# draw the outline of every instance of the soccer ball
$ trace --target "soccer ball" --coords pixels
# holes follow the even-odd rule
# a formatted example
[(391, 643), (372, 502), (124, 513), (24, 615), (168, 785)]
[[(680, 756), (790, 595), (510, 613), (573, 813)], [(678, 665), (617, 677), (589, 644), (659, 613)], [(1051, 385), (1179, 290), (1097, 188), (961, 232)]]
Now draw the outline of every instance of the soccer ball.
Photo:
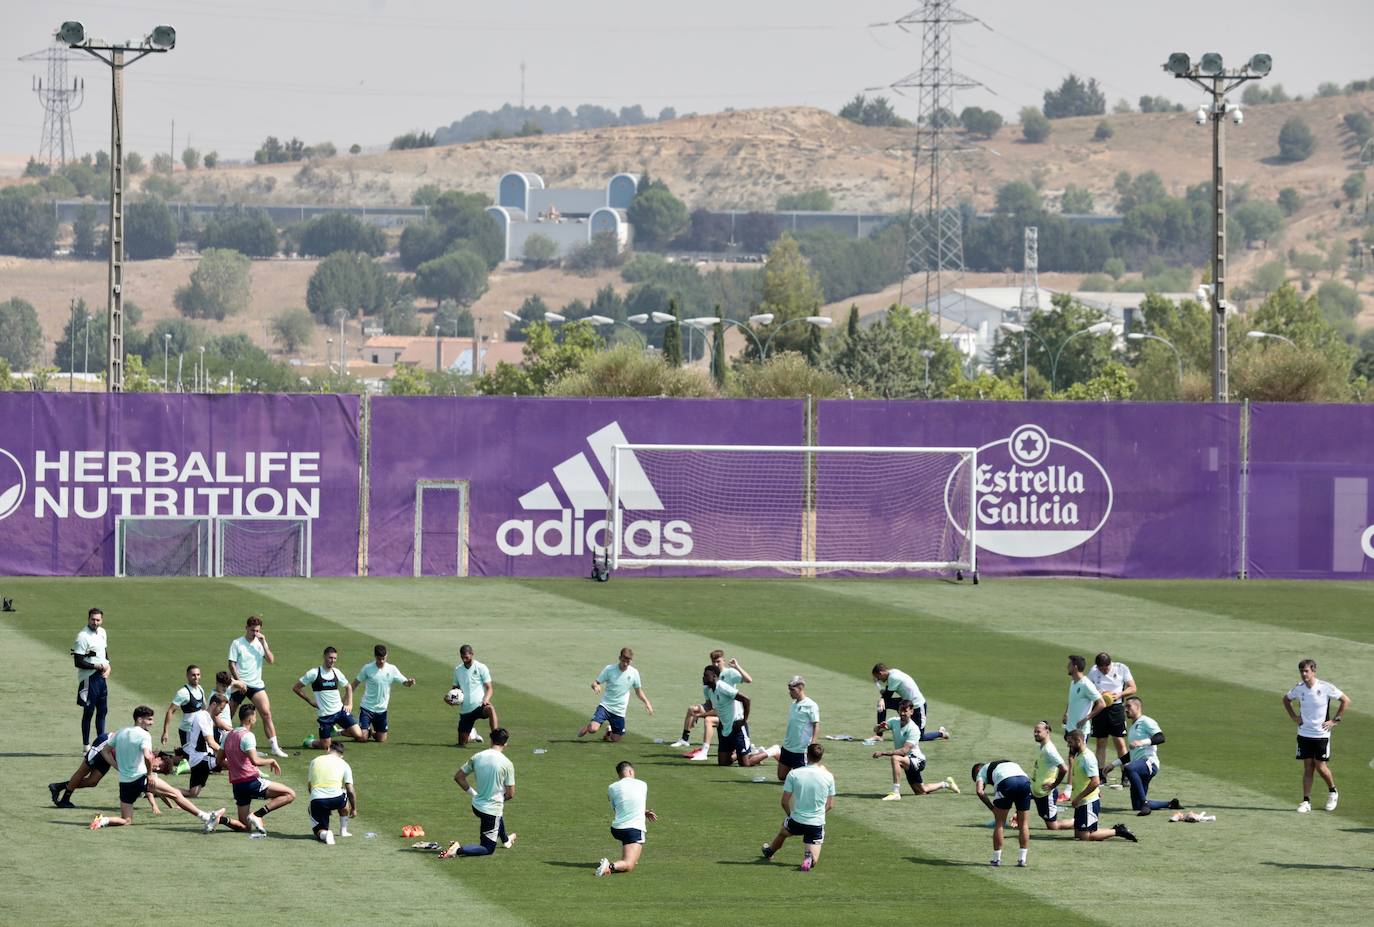
[(452, 706), (458, 706), (462, 705), (464, 698), (461, 688), (457, 687), (453, 687), (447, 693), (444, 698), (445, 702)]
[(1110, 706), (1116, 701), (1117, 697), (1114, 693), (1106, 692), (1101, 694), (1106, 706)]

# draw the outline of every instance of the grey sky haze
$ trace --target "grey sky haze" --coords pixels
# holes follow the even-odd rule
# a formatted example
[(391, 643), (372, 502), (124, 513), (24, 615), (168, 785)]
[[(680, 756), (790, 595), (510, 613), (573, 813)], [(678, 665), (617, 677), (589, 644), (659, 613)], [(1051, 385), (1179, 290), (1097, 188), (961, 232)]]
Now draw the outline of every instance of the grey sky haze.
[[(43, 66), (15, 59), (44, 47), (61, 19), (80, 19), (90, 34), (110, 39), (139, 38), (160, 22), (178, 28), (178, 48), (135, 64), (126, 72), (127, 146), (146, 155), (167, 148), (175, 118), (177, 154), (187, 142), (230, 158), (248, 157), (266, 135), (375, 147), (410, 129), (434, 129), (473, 111), (519, 101), (521, 60), (526, 61), (528, 105), (641, 104), (651, 114), (668, 105), (682, 112), (811, 104), (834, 111), (857, 92), (895, 82), (920, 66), (921, 34), (870, 26), (919, 8), (917, 0), (844, 3), (816, 0), (699, 0), (694, 3), (522, 0), (493, 3), (441, 0), (233, 0), (0, 1), (0, 152), (33, 153), (38, 147), (43, 114), (30, 82)], [(1282, 83), (1289, 93), (1311, 94), (1319, 82), (1374, 78), (1374, 4), (1367, 0), (1125, 3), (1109, 0), (967, 0), (962, 8), (986, 22), (956, 29), (955, 68), (991, 88), (962, 93), (958, 105), (980, 105), (1013, 116), (1072, 71), (1099, 79), (1110, 101), (1158, 94), (1193, 104), (1200, 96), (1159, 69), (1170, 51), (1221, 51), (1230, 64), (1267, 50), (1276, 61), (1269, 83)], [(72, 116), (78, 151), (109, 147), (109, 70), (93, 61), (70, 66), (86, 83), (86, 103)], [(899, 112), (914, 117), (915, 99), (892, 96)]]

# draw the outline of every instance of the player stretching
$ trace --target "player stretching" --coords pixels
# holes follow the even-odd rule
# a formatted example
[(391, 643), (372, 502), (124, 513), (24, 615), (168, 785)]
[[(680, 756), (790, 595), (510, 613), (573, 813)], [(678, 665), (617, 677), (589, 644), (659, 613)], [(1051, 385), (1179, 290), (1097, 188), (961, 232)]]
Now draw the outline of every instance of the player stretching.
[(96, 815), (89, 828), (93, 830), (133, 824), (134, 805), (141, 796), (150, 794), (165, 798), (202, 822), (204, 832), (209, 833), (214, 830), (224, 809), (208, 812), (202, 811), (175, 789), (160, 782), (156, 775), (156, 770), (169, 771), (171, 764), (170, 754), (153, 754), (150, 732), (156, 712), (149, 706), (140, 705), (133, 712), (134, 725), (120, 730), (106, 742), (102, 750), (104, 761), (119, 771), (120, 817)]
[(1086, 742), (1093, 720), (1106, 708), (1106, 704), (1097, 688), (1084, 674), (1086, 663), (1084, 656), (1074, 654), (1068, 657), (1066, 672), (1070, 679), (1067, 706), (1063, 716), (1064, 731), (1066, 736), (1074, 730), (1079, 730)]
[(803, 768), (807, 765), (806, 748), (819, 740), (820, 711), (817, 703), (805, 694), (805, 679), (797, 674), (787, 683), (787, 690), (792, 702), (789, 708), (789, 718), (778, 759), (777, 774), (779, 780), (783, 782), (792, 770)]
[(629, 693), (632, 689), (635, 695), (644, 705), (649, 715), (653, 715), (652, 705), (643, 690), (638, 670), (631, 666), (633, 655), (632, 649), (627, 647), (620, 650), (618, 663), (606, 665), (591, 685), (591, 689), (603, 696), (590, 721), (578, 733), (578, 738), (598, 731), (603, 723), (609, 725), (603, 741), (618, 742), (625, 733)]
[(1156, 746), (1165, 743), (1165, 736), (1158, 724), (1151, 717), (1144, 715), (1141, 699), (1134, 694), (1125, 698), (1125, 712), (1131, 723), (1127, 737), (1128, 752), (1101, 769), (1105, 773), (1117, 766), (1122, 766), (1123, 776), (1130, 782), (1131, 807), (1141, 816), (1147, 816), (1155, 810), (1168, 809), (1178, 810), (1183, 807), (1177, 798), (1166, 801), (1148, 799), (1148, 791), (1153, 778), (1158, 774), (1160, 767)]
[[(483, 856), (493, 854), (498, 845), (510, 850), (518, 837), (514, 832), (507, 835), (504, 822), (504, 802), (515, 799), (515, 771), (512, 762), (504, 754), (510, 736), (505, 728), (497, 728), (491, 732), (491, 747), (473, 755), (454, 775), (454, 781), (472, 796), (472, 812), (479, 820), (479, 844), (463, 845), (454, 840), (439, 858), (446, 859), (462, 856)], [(470, 783), (469, 776), (473, 777), (476, 786)]]
[[(1333, 684), (1317, 679), (1317, 663), (1311, 659), (1303, 659), (1298, 665), (1301, 681), (1283, 696), (1283, 706), (1290, 719), (1298, 726), (1296, 758), (1303, 761), (1303, 799), (1297, 809), (1298, 813), (1308, 813), (1311, 809), (1310, 793), (1315, 773), (1323, 779), (1329, 790), (1325, 810), (1335, 811), (1338, 801), (1338, 792), (1328, 764), (1331, 753), (1331, 732), (1349, 706), (1351, 699)], [(1338, 701), (1338, 706), (1334, 717), (1329, 717), (1329, 707), (1332, 700)], [(1299, 702), (1299, 712), (1295, 713), (1292, 707), (1294, 701)]]
[(898, 669), (888, 667), (883, 663), (877, 663), (872, 670), (872, 675), (880, 695), (877, 711), (877, 725), (874, 731), (881, 737), (886, 731), (888, 710), (896, 710), (903, 700), (912, 702), (914, 711), (913, 716), (921, 733), (920, 742), (949, 739), (949, 732), (942, 726), (936, 732), (926, 733), (926, 701), (919, 687), (911, 676)]
[(209, 708), (216, 731), (226, 734), (233, 730), (233, 706), (242, 701), (246, 686), (240, 681), (233, 679), (228, 671), (218, 671), (214, 690), (210, 693)]
[(1038, 813), (1048, 830), (1070, 830), (1073, 826), (1072, 822), (1059, 820), (1055, 793), (1068, 774), (1068, 767), (1054, 742), (1054, 731), (1049, 721), (1042, 720), (1033, 727), (1033, 738), (1039, 747), (1031, 775), (1031, 793)]
[(1123, 824), (1115, 824), (1111, 831), (1099, 831), (1100, 803), (1100, 774), (1094, 754), (1085, 749), (1086, 739), (1080, 730), (1075, 729), (1068, 732), (1067, 739), (1069, 758), (1073, 765), (1073, 783), (1076, 790), (1070, 801), (1074, 809), (1074, 836), (1076, 840), (1099, 841), (1120, 837), (1132, 842), (1137, 842), (1136, 836)]
[(374, 646), (374, 661), (367, 664), (360, 669), (353, 684), (354, 691), (360, 685), (364, 685), (359, 722), (360, 729), (378, 743), (386, 742), (388, 734), (388, 708), (391, 685), (398, 682), (407, 687), (414, 686), (416, 679), (407, 676), (395, 666), (387, 662), (388, 648), (381, 643)]
[[(83, 753), (83, 758), (77, 769), (68, 780), (53, 782), (48, 785), (50, 795), (55, 806), (61, 808), (76, 808), (71, 799), (76, 790), (96, 787), (111, 768), (103, 753), (103, 749), (111, 735), (108, 732), (97, 737), (95, 742)], [(154, 799), (151, 795), (145, 795), (152, 811), (158, 813)]]
[(262, 631), (262, 618), (252, 614), (246, 621), (245, 634), (231, 643), (228, 656), (228, 669), (234, 679), (243, 683), (244, 689), (231, 692), (231, 701), (236, 707), (245, 700), (251, 702), (262, 719), (272, 755), (278, 757), (287, 757), (286, 752), (280, 748), (262, 673), (264, 663), (273, 664), (275, 659)]
[(637, 779), (633, 765), (627, 761), (622, 761), (615, 766), (619, 779), (608, 787), (608, 796), (613, 812), (611, 835), (620, 842), (622, 847), (621, 858), (613, 862), (608, 858), (601, 858), (595, 873), (598, 877), (614, 873), (630, 873), (640, 860), (645, 839), (646, 823), (658, 820), (655, 812), (647, 807), (647, 784)]
[(190, 729), (190, 717), (208, 706), (206, 695), (200, 681), (202, 674), (200, 666), (190, 665), (185, 670), (186, 683), (177, 690), (166, 710), (160, 738), (160, 742), (164, 747), (168, 742), (168, 730), (172, 716), (177, 709), (181, 708), (182, 716), (178, 725), (178, 749), (174, 752), (184, 756), (184, 749)]
[(308, 769), (307, 781), (310, 792), (309, 814), (313, 832), (316, 838), (327, 845), (335, 845), (335, 840), (329, 822), (331, 812), (337, 812), (340, 819), (340, 837), (351, 837), (348, 827), (349, 817), (357, 815), (357, 800), (351, 767), (343, 758), (344, 743), (331, 743), (326, 753), (313, 759)]
[(807, 746), (807, 767), (792, 770), (785, 781), (780, 802), (785, 813), (785, 818), (778, 833), (771, 842), (762, 846), (761, 853), (765, 859), (771, 859), (790, 836), (801, 836), (804, 844), (804, 856), (800, 867), (802, 871), (810, 871), (818, 862), (823, 844), (826, 813), (832, 809), (836, 792), (834, 777), (820, 762), (824, 754), (824, 746), (818, 743)]
[(88, 624), (79, 631), (71, 648), (77, 679), (77, 705), (83, 709), (81, 724), (82, 744), (88, 747), (93, 742), (90, 736), (91, 722), (95, 722), (97, 738), (107, 733), (105, 726), (108, 707), (108, 689), (107, 680), (110, 674), (106, 632), (103, 626), (103, 611), (97, 607), (88, 611)]
[[(1018, 828), (1019, 844), (1018, 867), (1028, 867), (1029, 823), (1029, 810), (1032, 799), (1030, 781), (1020, 765), (1008, 760), (995, 760), (988, 763), (977, 763), (972, 768), (972, 776), (977, 796), (994, 815), (993, 854), (990, 865), (1000, 867), (1004, 840), (1004, 830), (1007, 817), (1013, 806), (1017, 809), (1016, 824)], [(992, 788), (993, 797), (988, 799), (987, 789)]]
[(475, 660), (473, 646), (463, 643), (459, 652), (461, 663), (454, 668), (453, 685), (460, 688), (463, 694), (463, 710), (460, 714), (457, 730), (457, 742), (460, 747), (465, 746), (468, 742), (483, 743), (483, 738), (472, 730), (479, 718), (487, 718), (489, 733), (499, 727), (497, 712), (491, 702), (494, 689), (490, 672), (486, 665)]
[[(336, 724), (343, 734), (359, 742), (367, 742), (368, 736), (359, 727), (352, 713), (352, 690), (345, 675), (336, 668), (338, 652), (330, 645), (322, 653), (323, 665), (310, 669), (293, 687), (293, 692), (317, 710), (317, 738), (305, 737), (302, 744), (303, 748), (329, 750)], [(304, 690), (308, 685), (315, 697), (307, 696)]]
[(892, 784), (891, 792), (883, 797), (882, 801), (897, 801), (901, 799), (900, 776), (903, 771), (914, 794), (920, 796), (946, 790), (959, 794), (960, 790), (951, 776), (937, 783), (924, 784), (922, 774), (927, 761), (919, 747), (920, 731), (914, 720), (914, 707), (910, 701), (904, 700), (898, 704), (898, 717), (887, 721), (884, 730), (890, 730), (893, 736), (894, 749), (889, 751), (877, 751), (872, 754), (873, 758), (890, 757)]
[[(708, 759), (710, 746), (718, 726), (718, 719), (712, 706), (708, 700), (699, 705), (695, 704), (689, 706), (686, 712), (681, 738), (673, 743), (673, 747), (690, 747), (691, 731), (699, 719), (703, 724), (703, 739), (701, 747), (687, 754), (688, 759), (694, 761), (704, 761)], [(736, 659), (725, 660), (724, 651), (717, 648), (708, 654), (708, 662), (720, 670), (721, 678), (732, 686), (738, 686), (742, 683), (752, 683), (753, 679), (740, 665)]]
[[(257, 719), (257, 710), (249, 701), (238, 707), (240, 726), (226, 736), (216, 756), (216, 764), (227, 771), (236, 805), (238, 822), (264, 835), (266, 830), (263, 818), (269, 813), (294, 801), (295, 793), (289, 786), (260, 777), (259, 767), (269, 767), (277, 774), (281, 774), (281, 766), (272, 757), (264, 758), (258, 753), (256, 737), (252, 729)], [(266, 803), (254, 814), (249, 813), (251, 802), (256, 799), (266, 799)]]
[[(1115, 748), (1115, 756), (1125, 755), (1127, 751), (1125, 699), (1138, 690), (1130, 670), (1126, 664), (1114, 661), (1106, 651), (1096, 654), (1094, 665), (1088, 669), (1086, 676), (1103, 697), (1106, 707), (1092, 720), (1091, 732), (1095, 742), (1095, 752), (1098, 763), (1104, 774), (1107, 770), (1106, 759), (1107, 742), (1110, 737)], [(1110, 787), (1119, 788), (1125, 784), (1125, 776), (1123, 772), (1121, 781)]]
[(767, 750), (755, 750), (749, 740), (747, 725), (751, 704), (749, 699), (721, 678), (721, 672), (713, 663), (704, 667), (702, 680), (704, 697), (709, 701), (717, 714), (719, 723), (718, 765), (728, 766), (735, 762), (744, 767), (755, 766), (770, 758), (779, 759), (781, 752), (780, 745), (775, 745)]

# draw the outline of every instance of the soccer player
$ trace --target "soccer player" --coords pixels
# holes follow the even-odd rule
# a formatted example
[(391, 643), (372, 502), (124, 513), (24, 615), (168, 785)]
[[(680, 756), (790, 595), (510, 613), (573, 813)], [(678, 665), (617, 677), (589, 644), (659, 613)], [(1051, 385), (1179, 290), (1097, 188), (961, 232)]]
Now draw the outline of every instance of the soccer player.
[[(282, 773), (278, 761), (271, 757), (264, 758), (257, 752), (257, 741), (252, 729), (257, 719), (257, 709), (252, 703), (246, 701), (238, 707), (239, 727), (226, 736), (216, 755), (216, 765), (226, 770), (235, 801), (238, 821), (246, 827), (263, 834), (267, 833), (263, 819), (269, 813), (294, 801), (296, 794), (289, 786), (260, 777), (259, 768), (270, 767), (276, 775)], [(266, 799), (265, 805), (255, 813), (249, 814), (250, 803), (256, 799)]]
[(627, 761), (620, 761), (615, 768), (619, 778), (608, 787), (608, 795), (613, 813), (611, 833), (614, 838), (620, 841), (622, 848), (621, 858), (613, 862), (608, 858), (601, 858), (595, 873), (598, 877), (614, 873), (627, 873), (633, 871), (641, 856), (645, 839), (646, 821), (651, 822), (658, 820), (655, 812), (647, 807), (647, 784), (637, 779), (633, 765)]
[(388, 648), (381, 643), (374, 646), (374, 661), (363, 666), (359, 671), (353, 684), (354, 691), (360, 685), (364, 685), (359, 721), (359, 728), (373, 740), (379, 743), (385, 742), (388, 735), (388, 708), (391, 685), (398, 682), (411, 688), (417, 680), (407, 676), (395, 666), (387, 662)]
[(344, 745), (341, 741), (330, 744), (324, 754), (313, 759), (308, 769), (307, 780), (310, 791), (309, 813), (313, 832), (316, 838), (327, 845), (335, 845), (334, 835), (330, 827), (330, 813), (338, 812), (340, 820), (340, 837), (351, 837), (348, 827), (349, 817), (357, 815), (357, 800), (351, 767), (343, 758)]
[[(509, 732), (503, 727), (490, 731), (491, 747), (473, 755), (455, 772), (454, 781), (472, 796), (472, 812), (479, 820), (479, 844), (463, 845), (454, 840), (439, 858), (448, 859), (458, 856), (483, 856), (493, 854), (499, 844), (510, 850), (518, 837), (515, 833), (506, 834), (504, 819), (504, 802), (515, 799), (515, 768), (505, 752), (509, 739)], [(468, 779), (473, 776), (475, 787)]]
[(1073, 780), (1075, 791), (1071, 799), (1074, 810), (1074, 839), (1086, 841), (1101, 841), (1118, 837), (1137, 843), (1137, 837), (1123, 824), (1115, 824), (1109, 832), (1098, 830), (1100, 813), (1100, 775), (1095, 755), (1085, 749), (1086, 738), (1080, 729), (1071, 729), (1066, 737), (1070, 761), (1073, 765)]
[(1038, 721), (1033, 730), (1033, 738), (1040, 748), (1036, 756), (1031, 778), (1031, 793), (1038, 813), (1048, 830), (1070, 830), (1073, 826), (1072, 822), (1059, 820), (1057, 804), (1055, 798), (1058, 788), (1068, 775), (1068, 767), (1054, 742), (1054, 732), (1049, 720)]
[(76, 668), (77, 688), (76, 702), (83, 710), (81, 724), (82, 744), (88, 746), (93, 743), (90, 734), (92, 719), (95, 723), (97, 738), (106, 733), (106, 720), (108, 708), (108, 679), (111, 669), (108, 657), (107, 636), (103, 624), (103, 611), (92, 607), (88, 612), (87, 624), (79, 631), (70, 651)]
[(219, 671), (216, 675), (216, 683), (209, 700), (209, 708), (216, 730), (225, 734), (233, 730), (232, 706), (242, 701), (246, 686), (240, 681), (233, 678), (228, 671)]
[(703, 694), (717, 713), (719, 725), (718, 765), (728, 766), (737, 761), (740, 766), (749, 767), (755, 766), (770, 758), (777, 759), (781, 754), (781, 746), (775, 745), (767, 750), (755, 750), (749, 740), (747, 725), (751, 704), (749, 699), (721, 678), (721, 671), (713, 664), (708, 664), (703, 671)]
[(216, 770), (215, 757), (220, 745), (214, 735), (214, 724), (207, 710), (200, 710), (190, 716), (191, 729), (187, 733), (186, 739), (181, 751), (189, 768), (190, 780), (185, 793), (190, 798), (196, 798), (206, 784), (211, 773)]
[(780, 781), (785, 781), (788, 774), (794, 769), (804, 768), (807, 764), (805, 748), (819, 740), (820, 711), (817, 703), (806, 695), (804, 677), (796, 675), (787, 683), (787, 691), (792, 701), (789, 707), (789, 718), (778, 759), (777, 776)]
[(164, 746), (168, 743), (168, 728), (174, 712), (180, 707), (182, 715), (178, 725), (178, 747), (176, 753), (183, 755), (190, 727), (190, 717), (208, 706), (205, 691), (200, 684), (202, 673), (200, 667), (191, 664), (185, 671), (186, 683), (177, 690), (167, 708), (159, 742)]
[[(338, 654), (336, 648), (329, 646), (322, 652), (323, 664), (308, 671), (293, 687), (293, 692), (317, 710), (318, 738), (306, 737), (301, 745), (307, 749), (329, 750), (336, 724), (343, 734), (359, 742), (367, 742), (368, 736), (360, 728), (352, 713), (352, 690), (345, 675), (336, 669)], [(307, 696), (304, 690), (308, 685), (315, 697)]]
[[(110, 765), (103, 755), (103, 749), (111, 735), (108, 732), (97, 737), (95, 742), (86, 750), (77, 769), (67, 780), (54, 782), (48, 785), (50, 795), (55, 806), (61, 808), (76, 808), (71, 799), (76, 790), (96, 787), (110, 769)], [(154, 814), (159, 813), (152, 795), (145, 796)]]
[(897, 801), (901, 799), (900, 776), (903, 771), (914, 794), (920, 796), (944, 790), (959, 794), (959, 788), (951, 776), (937, 783), (924, 784), (922, 774), (926, 765), (926, 759), (919, 748), (920, 731), (914, 720), (914, 707), (909, 700), (902, 700), (898, 706), (898, 717), (887, 721), (886, 727), (893, 735), (894, 749), (887, 751), (877, 751), (872, 754), (873, 758), (890, 757), (892, 787), (890, 793), (883, 797), (882, 801)]
[(1067, 666), (1067, 674), (1070, 678), (1067, 707), (1063, 717), (1064, 730), (1066, 737), (1072, 730), (1079, 730), (1086, 742), (1094, 718), (1106, 708), (1106, 704), (1096, 686), (1084, 676), (1086, 662), (1083, 656), (1074, 654), (1068, 657)]
[[(1283, 696), (1283, 707), (1290, 718), (1298, 727), (1296, 757), (1303, 762), (1303, 799), (1297, 809), (1298, 813), (1308, 813), (1311, 809), (1310, 796), (1314, 773), (1321, 776), (1329, 790), (1325, 810), (1335, 811), (1338, 801), (1338, 791), (1329, 767), (1331, 731), (1348, 709), (1351, 699), (1333, 684), (1318, 679), (1316, 661), (1304, 658), (1298, 665), (1301, 681)], [(1330, 717), (1330, 703), (1333, 699), (1339, 702), (1334, 717)], [(1295, 713), (1292, 706), (1293, 701), (1299, 702), (1299, 712)]]
[[(688, 759), (694, 761), (706, 761), (709, 756), (709, 749), (718, 725), (718, 719), (708, 699), (700, 705), (694, 704), (688, 707), (684, 720), (684, 726), (680, 739), (670, 745), (678, 748), (690, 746), (691, 730), (699, 719), (703, 722), (703, 741), (701, 747), (687, 755)], [(727, 663), (723, 650), (715, 649), (708, 654), (708, 662), (716, 666), (720, 670), (721, 678), (731, 685), (737, 686), (743, 683), (752, 683), (753, 679), (733, 657)]]
[(1128, 752), (1101, 769), (1104, 773), (1121, 765), (1123, 777), (1129, 781), (1132, 808), (1141, 816), (1147, 816), (1155, 810), (1168, 809), (1178, 810), (1183, 808), (1177, 798), (1166, 801), (1147, 799), (1151, 780), (1159, 773), (1157, 746), (1165, 742), (1165, 736), (1158, 724), (1151, 717), (1144, 715), (1141, 699), (1136, 694), (1125, 698), (1125, 712), (1131, 723), (1127, 738)]
[[(1009, 760), (995, 760), (988, 763), (976, 763), (972, 768), (972, 776), (977, 796), (994, 815), (993, 854), (989, 864), (996, 867), (1001, 865), (1005, 823), (1011, 809), (1014, 805), (1017, 810), (1016, 822), (1019, 839), (1018, 867), (1028, 867), (1029, 825), (1029, 810), (1032, 798), (1030, 780), (1019, 765)], [(989, 799), (987, 789), (992, 788), (993, 797)]]
[[(1092, 719), (1091, 732), (1095, 742), (1095, 751), (1099, 766), (1105, 774), (1107, 741), (1112, 738), (1116, 757), (1127, 753), (1126, 736), (1126, 715), (1123, 700), (1138, 690), (1130, 670), (1126, 664), (1113, 661), (1110, 654), (1104, 651), (1097, 654), (1093, 666), (1088, 669), (1086, 676), (1103, 697), (1106, 708)], [(1120, 782), (1111, 785), (1112, 788), (1121, 788), (1125, 781), (1124, 771)]]
[(460, 688), (463, 694), (463, 710), (460, 714), (457, 730), (457, 742), (460, 747), (465, 746), (468, 742), (483, 743), (483, 738), (472, 730), (479, 719), (484, 717), (488, 720), (489, 733), (499, 727), (497, 712), (491, 702), (494, 689), (491, 674), (487, 666), (475, 660), (473, 646), (464, 643), (460, 648), (460, 664), (454, 667), (453, 685)]
[(213, 832), (225, 808), (210, 812), (201, 811), (175, 788), (160, 782), (155, 771), (169, 771), (172, 760), (170, 754), (153, 754), (150, 731), (155, 718), (155, 710), (148, 706), (140, 705), (133, 712), (134, 725), (122, 729), (108, 739), (101, 751), (105, 762), (116, 769), (119, 777), (120, 817), (96, 815), (89, 828), (93, 830), (133, 824), (134, 805), (141, 796), (152, 795), (165, 798), (201, 821), (205, 833)]
[(261, 616), (251, 615), (246, 621), (245, 634), (231, 643), (228, 656), (228, 669), (234, 679), (243, 683), (244, 688), (231, 694), (232, 703), (237, 706), (246, 699), (254, 705), (262, 719), (272, 755), (278, 757), (288, 756), (280, 747), (262, 674), (263, 663), (273, 664), (275, 659), (263, 633)]
[(603, 736), (604, 741), (617, 742), (622, 738), (625, 731), (629, 694), (631, 690), (644, 705), (649, 715), (653, 716), (653, 708), (643, 689), (639, 672), (632, 666), (633, 652), (631, 648), (625, 647), (620, 650), (618, 663), (606, 665), (591, 685), (591, 689), (603, 696), (591, 719), (578, 733), (578, 737), (597, 732), (603, 724), (608, 724), (608, 730)]
[(921, 732), (920, 740), (924, 742), (949, 738), (949, 732), (942, 726), (936, 732), (926, 733), (926, 701), (919, 687), (911, 676), (898, 669), (888, 667), (883, 663), (877, 663), (872, 670), (872, 675), (880, 695), (877, 711), (877, 723), (874, 733), (880, 737), (886, 732), (888, 710), (896, 710), (903, 700), (910, 701), (914, 707), (914, 719)]
[(832, 809), (836, 792), (834, 777), (820, 762), (824, 754), (824, 745), (812, 742), (806, 749), (807, 766), (791, 771), (784, 783), (780, 802), (785, 814), (781, 828), (771, 842), (762, 846), (761, 853), (765, 859), (771, 859), (790, 836), (801, 836), (804, 844), (804, 856), (800, 867), (803, 872), (809, 871), (818, 863), (824, 838), (825, 814)]

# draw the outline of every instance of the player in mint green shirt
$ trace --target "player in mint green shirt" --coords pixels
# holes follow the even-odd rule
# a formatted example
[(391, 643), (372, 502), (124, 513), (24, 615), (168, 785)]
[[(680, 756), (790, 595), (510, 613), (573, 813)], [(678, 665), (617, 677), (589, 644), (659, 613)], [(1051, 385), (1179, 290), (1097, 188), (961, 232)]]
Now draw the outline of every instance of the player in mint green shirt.
[(509, 732), (502, 727), (491, 731), (491, 748), (476, 753), (455, 772), (454, 781), (472, 795), (472, 812), (479, 820), (479, 844), (463, 845), (454, 840), (440, 856), (446, 859), (459, 855), (468, 856), (484, 856), (493, 854), (499, 845), (509, 849), (514, 845), (517, 834), (507, 834), (504, 822), (504, 802), (515, 799), (515, 768), (504, 752), (509, 740)]
[(391, 686), (398, 683), (411, 688), (417, 680), (407, 676), (395, 666), (387, 662), (388, 648), (381, 643), (374, 646), (374, 660), (360, 669), (352, 685), (355, 692), (360, 684), (364, 689), (360, 703), (359, 728), (372, 739), (379, 743), (385, 742), (389, 732), (388, 711)]
[[(701, 747), (686, 754), (687, 758), (694, 761), (704, 761), (708, 758), (711, 744), (718, 728), (718, 719), (709, 698), (700, 704), (694, 703), (687, 707), (680, 739), (670, 745), (675, 748), (690, 748), (691, 732), (698, 720), (703, 721), (703, 738)], [(708, 662), (720, 670), (720, 679), (733, 686), (752, 683), (752, 676), (733, 658), (726, 660), (723, 649), (714, 649), (708, 655)]]
[(832, 809), (836, 791), (834, 777), (820, 762), (824, 754), (824, 745), (812, 742), (806, 749), (807, 766), (791, 771), (784, 782), (780, 802), (786, 816), (781, 828), (771, 842), (762, 846), (761, 853), (765, 859), (771, 859), (790, 836), (802, 836), (805, 853), (801, 865), (801, 871), (810, 871), (818, 862), (823, 843), (826, 814)]
[(919, 747), (921, 731), (915, 720), (915, 706), (908, 700), (902, 700), (898, 705), (898, 717), (887, 720), (886, 728), (891, 731), (893, 738), (893, 749), (888, 751), (877, 751), (872, 754), (873, 758), (890, 757), (892, 784), (891, 792), (882, 798), (883, 802), (901, 800), (900, 777), (903, 772), (916, 797), (940, 791), (951, 791), (958, 795), (960, 790), (951, 776), (937, 783), (928, 784), (924, 783), (922, 774), (926, 766), (926, 759)]
[(1039, 747), (1031, 775), (1031, 794), (1038, 813), (1049, 830), (1072, 830), (1072, 822), (1059, 820), (1056, 799), (1056, 790), (1069, 774), (1069, 769), (1054, 742), (1054, 731), (1049, 721), (1042, 720), (1033, 727), (1033, 738)]
[(1143, 703), (1137, 695), (1130, 695), (1125, 699), (1124, 708), (1129, 724), (1126, 740), (1130, 755), (1108, 763), (1102, 770), (1104, 774), (1120, 765), (1129, 784), (1132, 808), (1141, 816), (1149, 815), (1154, 810), (1183, 808), (1178, 799), (1152, 800), (1148, 798), (1150, 784), (1160, 769), (1157, 746), (1166, 742), (1164, 733), (1156, 721), (1143, 713)]
[(1071, 800), (1074, 810), (1074, 836), (1076, 840), (1099, 841), (1120, 837), (1132, 842), (1138, 842), (1136, 837), (1124, 824), (1116, 824), (1109, 830), (1099, 830), (1101, 776), (1096, 757), (1091, 751), (1085, 750), (1086, 736), (1077, 729), (1071, 729), (1067, 736), (1069, 759), (1072, 765), (1074, 793)]
[(649, 715), (653, 715), (652, 704), (643, 690), (639, 672), (632, 666), (633, 652), (631, 648), (626, 647), (621, 649), (617, 664), (609, 664), (601, 671), (591, 685), (592, 689), (603, 696), (591, 719), (578, 733), (578, 737), (597, 732), (603, 724), (609, 724), (603, 740), (613, 742), (619, 741), (624, 735), (629, 696), (631, 690), (644, 705)]
[(791, 703), (789, 707), (789, 717), (778, 759), (777, 774), (779, 780), (784, 782), (791, 770), (806, 767), (805, 751), (807, 746), (819, 740), (820, 711), (817, 703), (806, 695), (804, 678), (797, 674), (788, 683), (787, 688)]

